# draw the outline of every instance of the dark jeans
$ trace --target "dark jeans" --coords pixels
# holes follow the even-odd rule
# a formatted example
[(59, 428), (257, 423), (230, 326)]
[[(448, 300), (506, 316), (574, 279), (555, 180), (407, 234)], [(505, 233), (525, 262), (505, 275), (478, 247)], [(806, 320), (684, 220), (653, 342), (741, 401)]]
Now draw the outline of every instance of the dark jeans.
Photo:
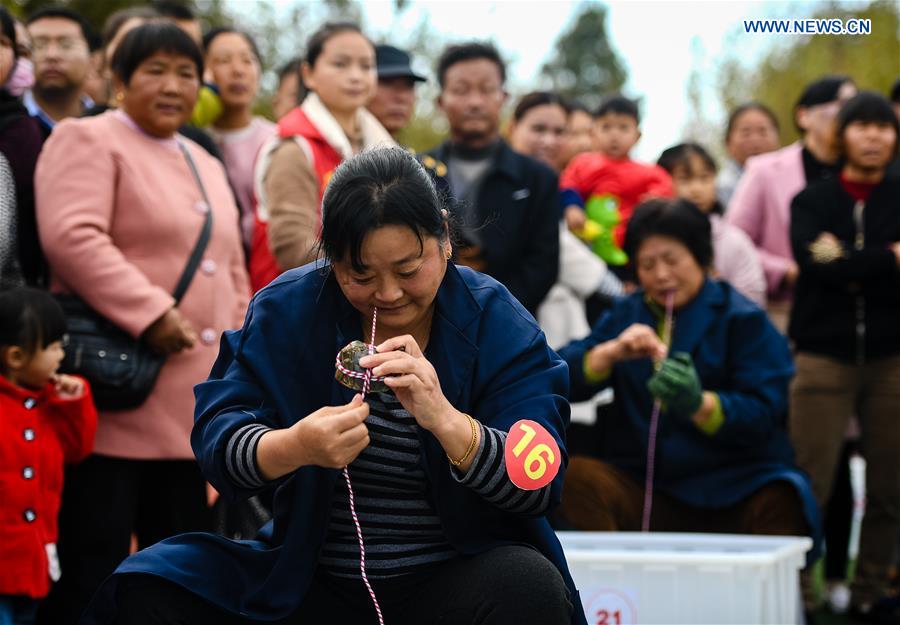
[(62, 576), (38, 611), (39, 625), (75, 625), (98, 587), (130, 553), (132, 534), (136, 534), (139, 549), (178, 533), (207, 530), (210, 525), (210, 513), (206, 501), (205, 481), (195, 461), (168, 461), (132, 460), (93, 455), (82, 463), (67, 469), (61, 510), (58, 546)]
[[(716, 509), (706, 509), (694, 507), (657, 492), (654, 495), (650, 526), (653, 531), (731, 533), (771, 535), (808, 535), (809, 528), (803, 512), (801, 499), (794, 487), (787, 482), (775, 481), (763, 487), (735, 505)], [(610, 464), (591, 458), (577, 456), (570, 459), (565, 478), (562, 500), (557, 512), (564, 524), (578, 530), (609, 531), (637, 531), (641, 529), (643, 508), (644, 486)]]
[[(386, 623), (393, 625), (566, 625), (570, 623), (573, 607), (561, 575), (553, 564), (536, 551), (525, 546), (504, 546), (475, 556), (461, 557), (430, 568), (429, 572), (383, 581), (374, 581), (373, 586)], [(184, 625), (202, 623), (221, 625), (249, 625), (260, 623), (222, 610), (182, 587), (154, 576), (136, 576), (120, 585), (117, 596), (118, 625)], [(299, 609), (289, 617), (270, 623), (274, 625), (328, 625), (343, 624), (364, 625), (377, 623), (377, 616), (362, 580), (337, 578), (318, 572)]]

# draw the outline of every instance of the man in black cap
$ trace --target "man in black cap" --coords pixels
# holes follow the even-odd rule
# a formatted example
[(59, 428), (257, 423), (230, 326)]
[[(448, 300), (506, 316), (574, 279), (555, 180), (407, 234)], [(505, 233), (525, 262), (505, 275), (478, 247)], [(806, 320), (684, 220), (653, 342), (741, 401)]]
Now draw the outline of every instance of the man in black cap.
[(414, 112), (415, 104), (415, 82), (425, 82), (426, 78), (414, 72), (411, 67), (411, 58), (408, 53), (395, 47), (387, 45), (377, 45), (376, 50), (376, 66), (378, 78), (378, 85), (375, 95), (367, 107), (390, 134), (396, 138), (397, 133), (407, 126)]
[(782, 332), (786, 331), (798, 268), (793, 256), (790, 239), (790, 207), (794, 196), (814, 181), (836, 175), (839, 171), (838, 150), (834, 137), (834, 124), (841, 104), (855, 95), (857, 88), (848, 76), (826, 76), (806, 85), (794, 108), (794, 121), (802, 136), (799, 141), (775, 151), (749, 158), (744, 172), (727, 207), (726, 220), (744, 230), (756, 245), (766, 276), (768, 291), (768, 310), (771, 320)]

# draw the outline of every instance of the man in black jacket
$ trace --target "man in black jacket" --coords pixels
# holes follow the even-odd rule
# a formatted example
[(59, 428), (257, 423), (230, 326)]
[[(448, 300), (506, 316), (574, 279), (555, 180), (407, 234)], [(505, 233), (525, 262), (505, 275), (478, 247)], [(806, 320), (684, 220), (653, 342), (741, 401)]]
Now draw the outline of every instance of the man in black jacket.
[(533, 314), (557, 278), (559, 259), (558, 178), (551, 169), (531, 158), (515, 153), (499, 135), (500, 112), (507, 96), (504, 89), (505, 66), (496, 49), (489, 44), (470, 43), (448, 47), (439, 60), (437, 73), (441, 91), (437, 102), (450, 124), (450, 139), (428, 154), (434, 161), (422, 160), (438, 177), (445, 179), (452, 193), (454, 210), (462, 241), (456, 252), (456, 261), (488, 274), (504, 284), (521, 303)]

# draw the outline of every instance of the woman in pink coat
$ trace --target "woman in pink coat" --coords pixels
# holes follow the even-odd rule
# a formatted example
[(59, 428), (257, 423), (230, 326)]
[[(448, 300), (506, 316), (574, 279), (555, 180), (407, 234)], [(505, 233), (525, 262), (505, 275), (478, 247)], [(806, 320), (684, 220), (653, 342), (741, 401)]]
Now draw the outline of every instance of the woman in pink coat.
[[(46, 608), (53, 613), (45, 622), (74, 624), (100, 582), (129, 554), (132, 534), (136, 534), (139, 548), (184, 531), (205, 529), (208, 522), (205, 482), (193, 458), (189, 438), (193, 422), (193, 385), (205, 380), (216, 357), (220, 333), (241, 325), (249, 294), (235, 204), (222, 165), (194, 143), (176, 134), (194, 108), (204, 61), (195, 43), (173, 24), (156, 23), (139, 26), (124, 38), (111, 61), (118, 109), (93, 118), (65, 121), (57, 126), (39, 158), (35, 180), (39, 231), (52, 273), (51, 290), (76, 294), (103, 316), (168, 357), (152, 392), (140, 408), (101, 413), (94, 454), (67, 477), (61, 520), (60, 555), (65, 573)], [(171, 295), (193, 249), (209, 210), (213, 212), (213, 231), (198, 270), (177, 308)], [(209, 200), (207, 205), (179, 144), (185, 146), (195, 163)]]
[(773, 322), (782, 332), (786, 332), (794, 284), (799, 274), (790, 245), (790, 208), (793, 198), (811, 182), (836, 175), (839, 168), (837, 147), (834, 142), (833, 124), (841, 104), (856, 94), (856, 87), (850, 78), (845, 76), (826, 76), (807, 85), (794, 108), (795, 122), (803, 136), (800, 141), (779, 150), (748, 159), (744, 173), (730, 201), (726, 214), (727, 221), (745, 231), (756, 245), (766, 277), (769, 315)]

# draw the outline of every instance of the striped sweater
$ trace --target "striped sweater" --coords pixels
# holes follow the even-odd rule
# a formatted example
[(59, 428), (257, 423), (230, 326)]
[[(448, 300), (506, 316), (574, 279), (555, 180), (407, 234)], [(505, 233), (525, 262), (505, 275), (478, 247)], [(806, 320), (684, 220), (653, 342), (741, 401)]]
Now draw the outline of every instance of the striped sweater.
[[(413, 573), (423, 567), (450, 559), (457, 554), (446, 540), (436, 509), (431, 502), (420, 453), (419, 425), (393, 394), (369, 394), (370, 413), (366, 421), (371, 442), (349, 466), (356, 508), (365, 540), (367, 575), (374, 580)], [(535, 491), (522, 491), (510, 481), (506, 472), (504, 456), (505, 432), (479, 424), (481, 431), (481, 441), (469, 471), (464, 474), (447, 464), (456, 482), (470, 488), (498, 508), (516, 514), (540, 515), (548, 509), (550, 494), (550, 485)], [(359, 576), (359, 550), (355, 526), (350, 514), (349, 499), (345, 481), (339, 478), (336, 483), (328, 530), (320, 557), (320, 566), (336, 576), (355, 577)], [(251, 424), (237, 430), (228, 443), (226, 464), (232, 481), (243, 487), (261, 487), (264, 483), (256, 463), (256, 448), (261, 437), (269, 428), (259, 424)]]

